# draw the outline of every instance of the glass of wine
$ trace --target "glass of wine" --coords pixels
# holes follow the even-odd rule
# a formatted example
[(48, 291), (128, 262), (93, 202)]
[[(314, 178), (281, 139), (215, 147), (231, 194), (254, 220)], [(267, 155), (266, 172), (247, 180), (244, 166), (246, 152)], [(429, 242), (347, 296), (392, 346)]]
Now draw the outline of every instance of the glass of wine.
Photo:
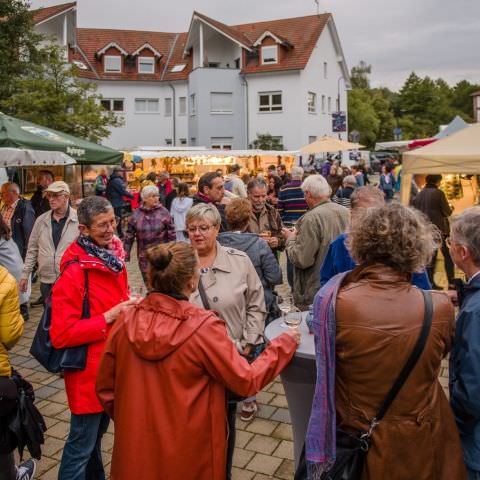
[(291, 329), (293, 329), (297, 328), (300, 324), (302, 320), (302, 312), (298, 311), (290, 311), (285, 317), (284, 321), (287, 327)]
[(145, 289), (144, 285), (136, 285), (134, 286), (130, 286), (130, 298), (132, 299), (139, 300), (145, 297), (146, 290)]

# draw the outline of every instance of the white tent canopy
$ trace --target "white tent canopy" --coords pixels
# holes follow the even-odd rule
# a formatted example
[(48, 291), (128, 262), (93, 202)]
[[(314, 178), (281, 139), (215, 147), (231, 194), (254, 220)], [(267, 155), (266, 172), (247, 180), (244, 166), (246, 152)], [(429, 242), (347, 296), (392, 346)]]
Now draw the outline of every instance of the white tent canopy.
[(76, 161), (68, 155), (59, 151), (47, 151), (26, 149), (3, 147), (0, 150), (0, 167), (16, 167), (39, 166), (65, 165), (76, 164)]
[(439, 140), (424, 147), (403, 154), (402, 181), (402, 187), (401, 198), (404, 203), (408, 203), (412, 174), (480, 174), (480, 122), (463, 129), (443, 139)]
[(453, 134), (470, 126), (467, 122), (464, 121), (461, 117), (457, 115), (451, 122), (436, 135), (432, 138), (440, 139), (445, 138)]

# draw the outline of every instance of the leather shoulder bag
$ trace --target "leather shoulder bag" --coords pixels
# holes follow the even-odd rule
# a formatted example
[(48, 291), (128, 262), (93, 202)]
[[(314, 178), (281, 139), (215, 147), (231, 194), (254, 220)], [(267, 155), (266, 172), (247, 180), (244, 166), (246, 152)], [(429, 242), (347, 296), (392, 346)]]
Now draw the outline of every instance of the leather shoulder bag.
[[(413, 350), (374, 418), (370, 423), (368, 430), (355, 433), (349, 433), (338, 427), (336, 433), (336, 459), (333, 467), (322, 475), (322, 480), (361, 480), (365, 459), (371, 445), (371, 438), (379, 424), (384, 417), (414, 368), (422, 353), (426, 344), (432, 324), (433, 308), (431, 293), (427, 291), (422, 290), (425, 306), (425, 310), (422, 328), (420, 334)], [(307, 469), (304, 446), (295, 475), (295, 480), (307, 480)]]

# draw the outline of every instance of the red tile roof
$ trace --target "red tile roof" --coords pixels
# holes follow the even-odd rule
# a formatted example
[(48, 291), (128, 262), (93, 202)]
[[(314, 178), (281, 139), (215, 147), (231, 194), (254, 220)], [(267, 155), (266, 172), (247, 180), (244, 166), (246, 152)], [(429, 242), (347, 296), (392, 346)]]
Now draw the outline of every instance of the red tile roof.
[(38, 9), (32, 11), (34, 23), (37, 24), (42, 22), (48, 19), (64, 12), (76, 6), (76, 2), (67, 3)]
[[(187, 32), (178, 34), (172, 33), (125, 30), (95, 29), (78, 28), (77, 33), (77, 43), (80, 49), (71, 53), (71, 58), (86, 63), (83, 52), (92, 68), (80, 72), (83, 77), (117, 80), (161, 80), (168, 81), (188, 79), (192, 66), (192, 55), (183, 56), (188, 36)], [(195, 11), (194, 15), (210, 24), (246, 47), (253, 49), (253, 44), (267, 29), (289, 44), (291, 48), (284, 48), (278, 64), (261, 65), (258, 58), (251, 58), (241, 72), (248, 74), (266, 72), (299, 69), (305, 68), (315, 46), (331, 15), (325, 14), (230, 26), (225, 25)], [(156, 67), (156, 73), (152, 75), (138, 74), (137, 69), (132, 67), (124, 69), (122, 73), (104, 73), (101, 61), (95, 57), (95, 53), (111, 42), (115, 42), (130, 54), (147, 42), (163, 55)], [(186, 63), (186, 68), (181, 72), (171, 73), (172, 66)]]

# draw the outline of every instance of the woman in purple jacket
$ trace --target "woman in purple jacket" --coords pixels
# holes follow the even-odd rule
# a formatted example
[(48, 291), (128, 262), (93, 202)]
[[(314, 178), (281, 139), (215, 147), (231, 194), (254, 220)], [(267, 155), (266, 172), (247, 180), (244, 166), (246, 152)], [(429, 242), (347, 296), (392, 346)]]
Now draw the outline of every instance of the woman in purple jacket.
[(130, 261), (130, 254), (133, 243), (136, 237), (137, 243), (137, 253), (139, 266), (144, 282), (146, 283), (147, 262), (146, 257), (146, 253), (147, 249), (155, 245), (176, 240), (175, 230), (172, 219), (167, 209), (161, 205), (159, 191), (156, 186), (152, 185), (143, 188), (141, 192), (142, 205), (134, 211), (129, 221), (127, 231), (124, 240), (124, 246), (126, 253), (126, 261)]

